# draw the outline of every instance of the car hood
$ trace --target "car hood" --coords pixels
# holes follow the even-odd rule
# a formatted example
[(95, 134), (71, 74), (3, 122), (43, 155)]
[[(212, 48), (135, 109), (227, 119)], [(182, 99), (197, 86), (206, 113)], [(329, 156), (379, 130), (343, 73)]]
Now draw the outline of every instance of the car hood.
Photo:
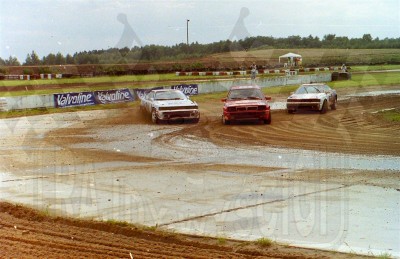
[(232, 101), (227, 101), (225, 102), (225, 106), (229, 107), (232, 106), (254, 106), (263, 105), (267, 105), (267, 102), (264, 100), (230, 100)]
[(197, 107), (197, 103), (194, 102), (190, 100), (164, 100), (162, 101), (155, 101), (154, 104), (155, 106), (162, 107), (168, 107), (193, 106)]
[(312, 94), (294, 94), (288, 97), (288, 99), (320, 99), (326, 95), (325, 93), (314, 93)]

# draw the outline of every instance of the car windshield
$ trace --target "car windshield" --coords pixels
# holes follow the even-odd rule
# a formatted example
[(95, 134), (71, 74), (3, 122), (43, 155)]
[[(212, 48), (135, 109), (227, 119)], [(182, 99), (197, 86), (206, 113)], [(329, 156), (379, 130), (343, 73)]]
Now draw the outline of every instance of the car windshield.
[(182, 92), (178, 91), (160, 91), (162, 92), (157, 92), (155, 95), (154, 100), (183, 100), (186, 98), (184, 94)]
[(242, 89), (234, 89), (230, 91), (227, 98), (228, 100), (247, 99), (263, 99), (264, 97), (260, 89), (252, 88), (246, 88)]
[(303, 86), (305, 87), (300, 87), (295, 93), (295, 94), (299, 94), (316, 93), (320, 93), (320, 91), (316, 88), (313, 86)]
[(326, 92), (332, 90), (328, 87), (330, 86), (325, 85), (321, 85), (316, 87), (319, 91), (324, 92)]

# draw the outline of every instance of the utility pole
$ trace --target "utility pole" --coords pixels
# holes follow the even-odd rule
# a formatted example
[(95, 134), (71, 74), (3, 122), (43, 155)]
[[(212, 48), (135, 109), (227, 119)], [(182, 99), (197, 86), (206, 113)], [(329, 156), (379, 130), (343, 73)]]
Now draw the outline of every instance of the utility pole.
[(188, 25), (190, 20), (188, 18), (187, 20), (187, 44), (189, 47), (189, 42), (188, 29)]

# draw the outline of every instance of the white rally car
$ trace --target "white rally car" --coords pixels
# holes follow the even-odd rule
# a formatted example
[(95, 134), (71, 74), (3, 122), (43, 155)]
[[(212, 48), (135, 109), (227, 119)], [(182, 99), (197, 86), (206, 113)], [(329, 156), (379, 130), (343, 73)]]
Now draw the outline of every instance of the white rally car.
[(200, 120), (200, 114), (197, 103), (191, 100), (184, 94), (181, 91), (172, 89), (161, 89), (159, 90), (152, 90), (145, 95), (141, 100), (140, 109), (150, 114), (151, 114), (151, 118), (154, 123), (159, 123), (163, 121), (184, 120), (190, 120), (196, 123)]
[(337, 99), (337, 94), (335, 90), (331, 89), (328, 85), (315, 83), (316, 84), (302, 84), (292, 95), (287, 98), (287, 110), (289, 113), (293, 113), (298, 110), (303, 109), (307, 109), (320, 111), (322, 113), (326, 113), (330, 106), (332, 110), (336, 109)]

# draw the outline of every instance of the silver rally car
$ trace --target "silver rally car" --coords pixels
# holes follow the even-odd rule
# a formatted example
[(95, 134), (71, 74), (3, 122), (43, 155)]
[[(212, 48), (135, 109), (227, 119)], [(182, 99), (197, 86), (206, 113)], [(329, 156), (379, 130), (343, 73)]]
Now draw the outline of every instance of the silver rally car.
[(151, 114), (151, 118), (154, 123), (159, 123), (165, 121), (190, 120), (196, 123), (200, 120), (200, 114), (197, 103), (193, 101), (179, 90), (169, 89), (162, 89), (160, 90), (152, 90), (144, 96), (141, 100), (140, 106), (141, 110)]
[(336, 110), (337, 98), (337, 94), (335, 90), (331, 89), (328, 85), (324, 84), (303, 84), (291, 95), (287, 99), (287, 109), (288, 113), (293, 113), (300, 109), (304, 109), (320, 111), (320, 113), (326, 113), (329, 106), (332, 110)]

